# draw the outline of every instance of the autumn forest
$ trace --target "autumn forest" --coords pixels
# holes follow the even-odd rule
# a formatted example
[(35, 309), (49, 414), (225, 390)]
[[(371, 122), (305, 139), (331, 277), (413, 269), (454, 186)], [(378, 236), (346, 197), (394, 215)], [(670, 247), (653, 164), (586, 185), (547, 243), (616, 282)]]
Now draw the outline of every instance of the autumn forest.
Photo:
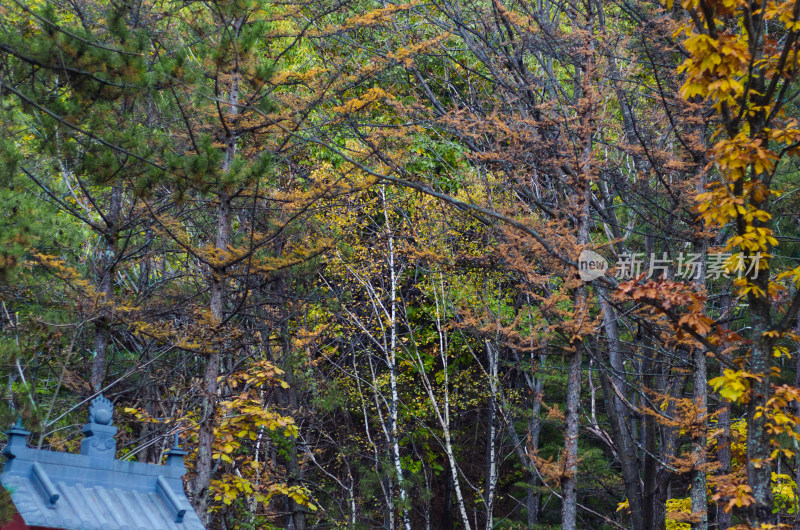
[[(0, 430), (19, 420), (40, 448), (77, 452), (89, 400), (102, 393), (116, 405), (117, 458), (157, 464), (176, 440), (188, 453), (184, 486), (194, 508), (209, 529), (650, 529), (800, 529), (800, 0), (95, 0), (0, 0)], [(11, 516), (7, 492), (0, 490), (0, 525)]]

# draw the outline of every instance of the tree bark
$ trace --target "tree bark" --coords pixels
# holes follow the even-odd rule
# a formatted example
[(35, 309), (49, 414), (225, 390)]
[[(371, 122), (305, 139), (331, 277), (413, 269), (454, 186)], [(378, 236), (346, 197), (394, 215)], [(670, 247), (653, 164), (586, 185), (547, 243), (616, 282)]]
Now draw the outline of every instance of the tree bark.
[(601, 383), (606, 403), (606, 408), (611, 424), (611, 431), (617, 447), (617, 453), (620, 463), (625, 490), (630, 507), (632, 526), (634, 530), (645, 530), (643, 497), (636, 459), (637, 450), (629, 429), (629, 414), (625, 404), (617, 394), (625, 391), (624, 368), (618, 330), (616, 313), (611, 305), (601, 295), (600, 302), (603, 313), (604, 327), (608, 344), (608, 360), (609, 370), (600, 372)]
[(112, 314), (113, 288), (117, 259), (117, 244), (122, 198), (122, 187), (118, 184), (112, 187), (110, 195), (110, 204), (106, 217), (106, 227), (102, 236), (103, 242), (97, 260), (97, 274), (98, 292), (101, 296), (100, 303), (100, 317), (95, 324), (94, 355), (92, 363), (90, 381), (93, 392), (98, 392), (102, 389), (107, 369), (108, 346), (110, 341), (110, 329)]
[[(570, 342), (572, 350), (568, 358), (565, 413), (564, 474), (561, 481), (562, 495), (562, 527), (566, 530), (576, 529), (577, 509), (577, 485), (579, 417), (583, 339), (580, 335)], [(589, 227), (589, 209), (591, 188), (589, 178), (589, 170), (591, 162), (591, 132), (589, 132), (583, 155), (582, 188), (577, 242), (579, 246), (584, 246), (588, 243)], [(576, 320), (588, 317), (586, 285), (582, 283), (576, 290), (574, 301)], [(583, 126), (588, 127), (588, 115)]]
[(707, 484), (705, 467), (706, 461), (706, 448), (707, 438), (706, 434), (707, 420), (706, 416), (707, 394), (706, 350), (701, 347), (696, 347), (693, 352), (693, 398), (694, 404), (697, 409), (698, 419), (697, 431), (693, 437), (692, 444), (692, 457), (694, 464), (691, 474), (691, 500), (692, 530), (708, 530)]
[[(215, 415), (220, 367), (221, 348), (222, 344), (221, 340), (217, 340), (208, 356), (203, 381), (204, 392), (202, 406), (202, 416), (199, 432), (195, 485), (194, 489), (196, 510), (204, 521), (206, 517), (207, 496), (212, 473)], [(224, 192), (220, 192), (219, 197), (220, 202), (217, 213), (217, 228), (216, 249), (226, 250), (230, 241), (230, 197)], [(212, 274), (210, 308), (216, 322), (220, 323), (224, 318), (225, 285), (224, 270), (214, 270)]]
[(572, 530), (576, 529), (577, 505), (577, 472), (578, 450), (578, 429), (581, 370), (582, 357), (580, 347), (576, 344), (576, 351), (569, 356), (568, 366), (564, 453), (565, 467), (564, 475), (561, 481), (562, 495), (562, 527), (566, 530)]
[(498, 371), (498, 350), (487, 339), (486, 346), (489, 368), (488, 372), (490, 389), (489, 403), (487, 409), (487, 464), (486, 487), (484, 499), (486, 510), (486, 530), (491, 530), (493, 526), (493, 519), (495, 492), (498, 477), (497, 462), (497, 449), (495, 444), (497, 415)]
[[(698, 345), (692, 352), (693, 378), (693, 402), (698, 415), (696, 429), (692, 441), (692, 458), (694, 462), (694, 466), (691, 472), (691, 502), (692, 530), (708, 530), (707, 480), (706, 469), (707, 458), (706, 454), (708, 421), (707, 416), (707, 398), (708, 392), (706, 354), (706, 349)], [(700, 268), (700, 278), (694, 281), (700, 291), (704, 290), (706, 283), (705, 278), (706, 272), (704, 264)], [(704, 241), (696, 249), (704, 256), (708, 245)]]
[[(208, 355), (203, 380), (203, 393), (199, 431), (195, 482), (194, 483), (194, 507), (201, 519), (207, 521), (207, 500), (212, 472), (214, 431), (222, 344), (222, 329), (216, 329), (218, 336)], [(231, 197), (224, 185), (218, 192), (218, 202), (216, 217), (216, 227), (215, 248), (224, 257), (231, 242)], [(210, 301), (209, 306), (216, 325), (220, 325), (225, 319), (225, 269), (215, 264), (212, 268), (210, 283)], [(225, 121), (232, 122), (238, 114), (239, 87), (240, 75), (237, 69), (231, 75), (227, 113)], [(221, 169), (224, 174), (229, 171), (236, 153), (236, 136), (230, 125), (223, 124), (225, 135), (225, 151)], [(244, 19), (239, 19), (233, 23), (233, 31), (238, 34)]]
[[(571, 351), (568, 358), (565, 416), (564, 473), (561, 481), (562, 495), (562, 529), (571, 530), (576, 529), (577, 513), (577, 487), (579, 416), (583, 343), (582, 320), (588, 318), (588, 305), (586, 284), (581, 283), (575, 291), (573, 309), (577, 326), (574, 332), (576, 336), (570, 341)], [(590, 44), (582, 74), (579, 107), (582, 147), (579, 172), (573, 185), (577, 195), (577, 231), (576, 244), (582, 249), (589, 244), (589, 233), (592, 173), (593, 173), (594, 93), (592, 86), (594, 71), (593, 45)], [(593, 15), (589, 13), (586, 28), (589, 32), (593, 32)]]
[[(725, 475), (731, 472), (732, 461), (731, 444), (732, 439), (731, 434), (731, 410), (730, 403), (723, 400), (720, 404), (720, 410), (718, 418), (718, 426), (722, 432), (717, 438), (717, 459), (719, 463), (719, 475)], [(732, 513), (724, 511), (725, 499), (723, 499), (717, 503), (716, 518), (717, 527), (721, 530), (725, 530), (732, 525)], [(730, 308), (731, 300), (729, 295), (724, 295), (720, 304), (720, 313), (722, 319), (727, 315)], [(720, 375), (723, 375), (724, 365), (720, 363), (719, 370)]]
[(411, 530), (411, 526), (408, 511), (408, 497), (403, 473), (399, 442), (398, 420), (399, 410), (399, 395), (397, 383), (398, 370), (396, 357), (398, 346), (398, 283), (395, 259), (394, 234), (390, 222), (385, 192), (385, 186), (382, 186), (381, 193), (386, 229), (388, 236), (388, 262), (390, 277), (390, 312), (389, 319), (390, 330), (389, 343), (386, 354), (389, 371), (391, 398), (389, 405), (389, 418), (390, 422), (389, 429), (393, 460), (397, 479), (401, 502), (400, 513), (404, 528)]
[[(771, 385), (770, 372), (771, 350), (771, 340), (762, 335), (770, 329), (770, 305), (767, 299), (749, 295), (751, 312), (753, 344), (750, 371), (762, 379), (753, 382), (751, 389), (752, 394), (747, 410), (747, 478), (753, 494), (754, 502), (749, 511), (748, 518), (751, 525), (756, 527), (765, 524), (773, 524), (775, 517), (772, 512), (772, 494), (770, 486), (771, 466), (768, 461), (770, 454), (769, 435), (766, 428), (766, 415), (759, 412), (764, 407), (770, 394)], [(754, 281), (764, 292), (768, 292), (766, 274), (762, 274)]]

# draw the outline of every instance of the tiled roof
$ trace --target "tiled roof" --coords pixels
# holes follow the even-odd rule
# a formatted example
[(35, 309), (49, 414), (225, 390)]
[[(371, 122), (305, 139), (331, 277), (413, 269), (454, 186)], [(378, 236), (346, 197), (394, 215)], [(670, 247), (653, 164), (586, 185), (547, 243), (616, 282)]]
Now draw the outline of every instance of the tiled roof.
[(176, 523), (162, 498), (155, 492), (142, 492), (134, 490), (98, 486), (94, 487), (85, 487), (81, 482), (69, 483), (62, 481), (56, 482), (55, 486), (61, 497), (54, 507), (47, 506), (32, 480), (28, 478), (11, 476), (4, 480), (4, 485), (13, 491), (12, 498), (20, 514), (28, 525), (58, 528), (88, 530), (175, 530), (203, 528), (190, 506), (182, 523)]
[(116, 460), (114, 456), (116, 443), (113, 438), (117, 428), (110, 426), (110, 416), (106, 423), (94, 423), (92, 418), (83, 430), (88, 436), (83, 442), (80, 455), (27, 448), (26, 438), (29, 433), (20, 427), (15, 427), (8, 431), (9, 441), (3, 453), (8, 457), (0, 481), (10, 492), (15, 506), (27, 525), (76, 530), (203, 530), (204, 526), (190, 505), (183, 491), (182, 477), (186, 472), (183, 462), (184, 451), (173, 449), (168, 453), (166, 466)]

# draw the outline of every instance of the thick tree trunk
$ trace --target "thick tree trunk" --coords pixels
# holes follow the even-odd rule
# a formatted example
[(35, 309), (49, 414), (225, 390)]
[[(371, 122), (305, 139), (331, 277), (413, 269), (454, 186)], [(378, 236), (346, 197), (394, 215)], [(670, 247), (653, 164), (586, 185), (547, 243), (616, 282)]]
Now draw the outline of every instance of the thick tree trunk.
[(577, 472), (578, 450), (578, 426), (580, 399), (581, 369), (582, 358), (580, 345), (575, 343), (575, 351), (569, 356), (568, 364), (564, 452), (565, 468), (564, 475), (561, 481), (562, 495), (562, 527), (566, 530), (576, 530), (577, 504)]
[[(751, 310), (752, 334), (753, 342), (750, 372), (757, 375), (762, 379), (754, 381), (751, 388), (752, 395), (747, 410), (747, 472), (748, 484), (752, 489), (754, 502), (749, 511), (748, 518), (751, 525), (756, 527), (760, 525), (774, 523), (775, 517), (772, 512), (772, 495), (770, 486), (771, 468), (768, 462), (770, 455), (769, 435), (766, 428), (766, 415), (761, 413), (760, 409), (765, 406), (771, 390), (770, 368), (772, 341), (762, 335), (770, 329), (770, 307), (768, 299), (750, 295), (749, 303)], [(766, 274), (762, 274), (754, 281), (764, 292), (768, 292)]]
[[(656, 514), (658, 510), (657, 501), (657, 446), (657, 423), (653, 415), (646, 415), (643, 419), (643, 434), (645, 451), (643, 453), (644, 466), (642, 495), (643, 493), (644, 513), (643, 518), (647, 528), (654, 530), (659, 530)], [(655, 370), (655, 363), (651, 357), (643, 360), (643, 372), (642, 377), (645, 388), (653, 388), (653, 374)]]
[[(215, 412), (217, 398), (222, 340), (217, 340), (208, 356), (203, 381), (202, 419), (200, 424), (194, 493), (196, 509), (201, 518), (205, 518), (208, 491), (212, 473)], [(217, 214), (217, 228), (216, 249), (226, 250), (230, 242), (230, 197), (222, 191), (219, 195), (220, 202)], [(210, 308), (216, 322), (221, 322), (224, 318), (225, 285), (224, 272), (215, 270), (212, 275), (211, 286)]]
[[(581, 284), (575, 291), (573, 309), (575, 313), (577, 326), (573, 333), (577, 335), (570, 340), (571, 351), (568, 358), (565, 412), (564, 471), (561, 482), (562, 494), (562, 528), (566, 530), (576, 529), (577, 513), (577, 487), (579, 416), (582, 360), (584, 333), (581, 322), (588, 317), (588, 299), (586, 284)], [(576, 207), (578, 220), (576, 243), (582, 250), (589, 244), (589, 210), (592, 196), (591, 185), (593, 178), (594, 93), (592, 86), (595, 69), (593, 53), (593, 44), (590, 44), (580, 81), (581, 97), (579, 101), (582, 147), (579, 171), (572, 186), (577, 195)], [(589, 13), (586, 28), (591, 34), (594, 30), (593, 15)]]
[[(759, 378), (752, 382), (750, 398), (747, 409), (747, 478), (754, 500), (748, 511), (748, 523), (756, 527), (776, 523), (776, 518), (772, 511), (773, 506), (771, 489), (770, 438), (766, 428), (767, 416), (763, 409), (771, 393), (771, 370), (773, 338), (764, 334), (772, 330), (772, 309), (769, 285), (769, 274), (763, 271), (770, 268), (770, 260), (766, 257), (766, 264), (756, 278), (747, 281), (758, 289), (748, 292), (747, 300), (750, 312), (752, 345), (749, 372)], [(767, 113), (763, 107), (748, 116), (749, 136), (754, 140), (767, 142), (769, 136), (765, 129), (767, 122)], [(764, 94), (768, 85), (761, 65), (752, 70), (751, 85), (754, 94)], [(755, 51), (753, 60), (757, 65), (763, 56), (763, 33), (759, 31), (749, 35), (751, 49)], [(736, 222), (737, 232), (741, 237), (747, 232), (747, 224), (740, 216)], [(739, 179), (733, 186), (734, 195), (745, 196), (743, 179)], [(763, 12), (755, 11), (752, 20), (753, 28), (763, 24)], [(766, 172), (760, 172), (750, 167), (754, 183), (768, 176)], [(739, 126), (729, 121), (726, 125), (730, 137), (739, 132)], [(757, 205), (760, 209), (769, 212), (769, 204), (766, 200)], [(753, 101), (758, 102), (760, 98), (754, 97)], [(754, 225), (764, 224), (757, 221)], [(759, 296), (758, 291), (765, 294)]]
[[(578, 337), (571, 341), (572, 350), (568, 358), (565, 412), (564, 473), (561, 481), (562, 495), (562, 527), (566, 530), (576, 529), (577, 513), (577, 487), (579, 416), (583, 342), (583, 337)], [(583, 154), (584, 158), (582, 172), (583, 180), (582, 184), (577, 244), (583, 246), (588, 243), (589, 201), (591, 191), (590, 182), (591, 137), (589, 136)], [(574, 310), (578, 319), (588, 318), (586, 285), (582, 285), (576, 289), (574, 300)], [(588, 118), (583, 125), (588, 128)]]
[(600, 372), (601, 383), (611, 426), (611, 430), (617, 449), (617, 454), (620, 462), (625, 490), (630, 506), (632, 527), (635, 530), (642, 530), (646, 528), (644, 518), (644, 505), (641, 486), (636, 459), (637, 450), (629, 429), (629, 412), (625, 404), (617, 394), (625, 391), (624, 368), (622, 358), (622, 353), (618, 330), (616, 313), (611, 305), (601, 296), (600, 301), (603, 312), (604, 327), (608, 344), (608, 360), (609, 370)]
[[(282, 310), (281, 321), (284, 322), (282, 333), (284, 339), (282, 349), (287, 358), (288, 363), (284, 363), (284, 379), (290, 386), (281, 393), (282, 402), (289, 410), (296, 411), (300, 409), (298, 401), (295, 374), (295, 367), (292, 361), (292, 348), (290, 332), (288, 324), (290, 317), (287, 311)], [(286, 530), (306, 530), (308, 526), (306, 509), (292, 498), (286, 497)], [(286, 464), (290, 486), (302, 485), (304, 472), (301, 466), (298, 444), (293, 443), (287, 450)], [(280, 279), (278, 288), (280, 295), (280, 299), (287, 300), (291, 299), (288, 284), (285, 280)]]
[[(723, 401), (720, 405), (718, 420), (718, 425), (721, 430), (721, 434), (717, 438), (717, 459), (719, 463), (719, 475), (725, 475), (731, 472), (732, 459), (731, 446), (731, 408), (728, 402)], [(722, 499), (716, 503), (716, 522), (718, 530), (725, 530), (732, 525), (732, 513), (724, 511), (725, 499)], [(720, 312), (721, 318), (725, 318), (728, 313), (730, 306), (730, 296), (726, 295), (722, 297), (720, 304)], [(719, 370), (719, 374), (723, 376), (724, 365), (720, 363)]]

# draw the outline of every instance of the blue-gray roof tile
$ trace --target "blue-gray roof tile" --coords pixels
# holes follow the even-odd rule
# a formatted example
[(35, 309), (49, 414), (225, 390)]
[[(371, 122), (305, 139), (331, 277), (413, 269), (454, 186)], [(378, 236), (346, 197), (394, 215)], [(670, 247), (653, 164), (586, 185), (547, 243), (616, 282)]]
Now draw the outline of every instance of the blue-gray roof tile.
[[(204, 526), (190, 505), (183, 490), (182, 477), (186, 471), (182, 461), (183, 451), (172, 449), (166, 466), (114, 460), (115, 445), (113, 437), (117, 430), (110, 425), (109, 402), (95, 400), (89, 424), (83, 429), (88, 435), (82, 444), (81, 455), (39, 450), (27, 447), (25, 439), (29, 433), (18, 426), (8, 431), (9, 441), (4, 451), (7, 459), (0, 481), (11, 493), (12, 501), (27, 525), (73, 530), (203, 530)], [(95, 417), (102, 418), (103, 423), (93, 423)]]

